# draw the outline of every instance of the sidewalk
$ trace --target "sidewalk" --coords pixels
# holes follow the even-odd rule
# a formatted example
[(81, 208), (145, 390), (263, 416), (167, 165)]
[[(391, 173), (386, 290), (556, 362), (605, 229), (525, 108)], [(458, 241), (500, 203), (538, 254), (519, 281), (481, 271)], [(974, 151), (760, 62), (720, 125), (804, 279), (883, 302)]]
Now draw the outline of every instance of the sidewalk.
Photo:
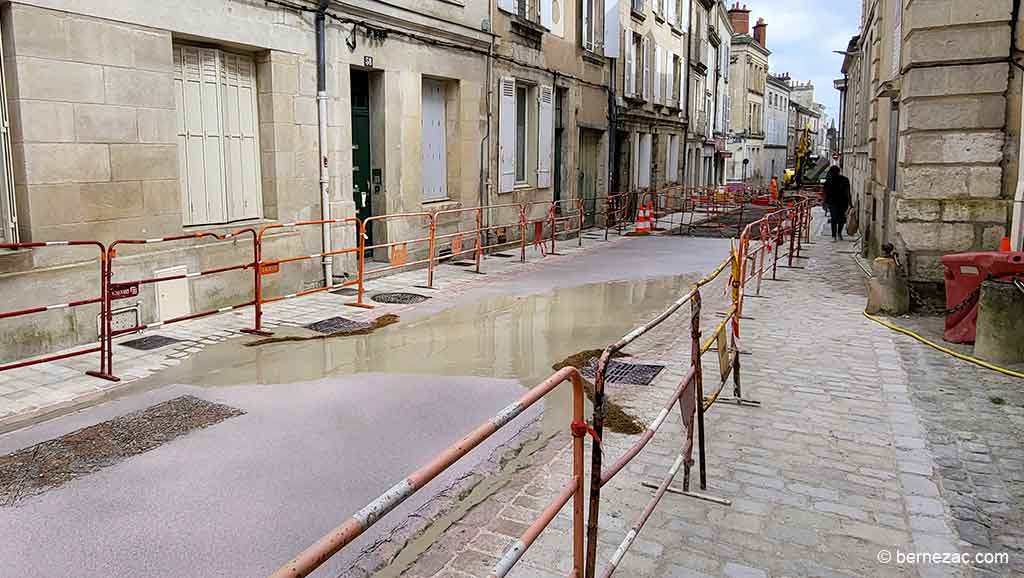
[[(1016, 576), (1024, 572), (1024, 408), (1020, 383), (930, 351), (863, 318), (863, 275), (848, 253), (848, 243), (836, 245), (817, 235), (799, 269), (779, 269), (780, 282), (765, 281), (763, 298), (746, 301), (741, 344), (753, 354), (741, 358), (745, 394), (763, 402), (761, 409), (717, 405), (706, 415), (709, 493), (732, 501), (731, 508), (667, 493), (620, 566), (616, 576), (671, 578), (694, 577), (767, 578), (795, 577)], [(468, 513), (401, 575), (415, 578), (465, 578), (487, 576), (496, 561), (538, 515), (568, 476), (571, 462), (567, 434), (533, 456), (534, 467), (519, 471), (498, 493)], [(640, 482), (659, 482), (679, 452), (682, 428), (676, 411), (644, 452), (603, 490), (598, 574), (653, 493)], [(682, 376), (688, 343), (663, 333), (629, 351), (670, 366), (651, 388), (609, 392), (649, 422)], [(510, 576), (541, 578), (564, 576), (571, 570), (569, 506), (531, 548)], [(1010, 564), (962, 565), (879, 563), (896, 552), (1009, 552)], [(606, 456), (619, 456), (635, 438), (610, 433), (604, 439)], [(989, 396), (1002, 396), (1003, 404), (991, 403)]]
[[(78, 405), (118, 391), (126, 385), (178, 364), (209, 346), (231, 338), (247, 336), (239, 331), (253, 325), (254, 313), (252, 307), (179, 323), (116, 338), (113, 353), (114, 374), (122, 379), (116, 383), (85, 375), (86, 371), (96, 369), (99, 363), (98, 353), (8, 371), (0, 372), (0, 428), (8, 427), (34, 417)], [(518, 246), (501, 253), (510, 257), (487, 256), (482, 262), (481, 269), (486, 275), (476, 275), (472, 267), (455, 266), (446, 261), (436, 266), (433, 289), (424, 288), (427, 269), (415, 269), (384, 276), (371, 277), (365, 284), (365, 301), (375, 307), (371, 310), (349, 307), (344, 304), (356, 299), (349, 294), (319, 293), (264, 305), (263, 325), (270, 330), (277, 327), (301, 327), (327, 318), (339, 316), (356, 321), (369, 321), (381, 315), (410, 313), (415, 306), (377, 303), (370, 298), (377, 293), (400, 291), (442, 297), (458, 294), (466, 289), (493, 281), (501, 275), (521, 273), (580, 253), (593, 251), (624, 240), (613, 229), (606, 243), (604, 229), (595, 228), (584, 232), (581, 246), (576, 238), (556, 241), (556, 254), (546, 256), (535, 246), (527, 245), (526, 263), (520, 263)], [(124, 342), (155, 335), (176, 340), (154, 349), (140, 350), (122, 346)], [(550, 251), (550, 240), (544, 250)]]

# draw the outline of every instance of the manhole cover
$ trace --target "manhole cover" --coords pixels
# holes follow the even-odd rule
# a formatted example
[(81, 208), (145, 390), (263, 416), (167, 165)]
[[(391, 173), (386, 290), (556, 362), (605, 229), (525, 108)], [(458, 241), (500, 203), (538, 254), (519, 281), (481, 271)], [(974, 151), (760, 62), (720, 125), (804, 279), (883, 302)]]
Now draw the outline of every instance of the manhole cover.
[(451, 262), (448, 264), (460, 267), (470, 267), (475, 265), (475, 262), (471, 261), (458, 261), (454, 262)]
[(358, 294), (358, 290), (350, 287), (347, 287), (331, 291), (330, 293), (343, 296), (354, 296)]
[[(607, 369), (606, 382), (639, 385), (650, 385), (665, 367), (656, 365), (628, 363), (611, 360)], [(585, 376), (591, 379), (596, 378), (597, 358), (580, 371)]]
[(147, 351), (158, 349), (176, 343), (181, 342), (182, 340), (155, 334), (120, 343), (123, 346), (138, 350)]
[(413, 293), (395, 292), (389, 293), (380, 293), (372, 296), (371, 299), (376, 302), (388, 304), (411, 304), (426, 301), (429, 297)]
[(348, 319), (343, 317), (333, 317), (321, 320), (305, 326), (308, 329), (324, 334), (329, 334), (367, 329), (372, 325), (370, 323)]
[(514, 257), (514, 255), (506, 253), (491, 253), (490, 256), (504, 258), (510, 258)]

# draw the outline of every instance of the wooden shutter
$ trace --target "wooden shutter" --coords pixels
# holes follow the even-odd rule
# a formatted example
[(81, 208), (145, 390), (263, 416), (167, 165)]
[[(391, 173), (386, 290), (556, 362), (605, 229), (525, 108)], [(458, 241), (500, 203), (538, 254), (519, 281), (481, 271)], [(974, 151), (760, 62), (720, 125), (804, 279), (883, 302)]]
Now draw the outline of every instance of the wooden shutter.
[(667, 71), (666, 88), (667, 98), (666, 98), (668, 106), (675, 106), (675, 53), (669, 49), (666, 56), (667, 64)]
[(653, 96), (654, 96), (654, 104), (662, 104), (662, 82), (663, 78), (661, 60), (662, 49), (655, 41), (654, 46), (653, 78), (654, 84)]
[(255, 66), (251, 56), (222, 53), (223, 64), (221, 73), (222, 89), (226, 189), (229, 221), (257, 218), (261, 217), (260, 166), (256, 135), (257, 127)]
[(651, 52), (650, 41), (645, 35), (642, 39), (641, 49), (643, 62), (642, 76), (641, 78), (642, 86), (639, 92), (644, 100), (650, 100), (650, 54)]
[(515, 127), (516, 117), (515, 80), (509, 76), (500, 79), (499, 116), (499, 192), (510, 192), (514, 190), (515, 180)]
[(588, 50), (594, 50), (594, 32), (593, 27), (594, 23), (593, 8), (593, 0), (582, 0), (583, 7), (582, 14), (582, 46)]
[(553, 154), (553, 132), (554, 128), (553, 107), (553, 86), (540, 86), (538, 101), (538, 145), (537, 188), (546, 188), (551, 186), (551, 173)]
[(421, 121), (421, 180), (423, 201), (447, 199), (446, 134), (446, 91), (444, 83), (436, 80), (424, 79), (423, 85)]
[(632, 32), (628, 26), (624, 26), (624, 52), (625, 56), (624, 75), (624, 96), (631, 97), (635, 95), (635, 79), (636, 75), (635, 68), (635, 52), (633, 44), (633, 37)]
[(517, 0), (498, 0), (497, 4), (499, 8), (507, 12), (514, 14), (518, 14), (518, 4)]
[(552, 0), (536, 0), (539, 1), (540, 24), (550, 31), (554, 28), (554, 24)]
[(665, 17), (667, 22), (671, 25), (676, 25), (676, 4), (679, 0), (667, 0), (667, 3)]
[(179, 152), (184, 224), (191, 225), (227, 222), (228, 217), (225, 194), (221, 105), (220, 100), (219, 57), (217, 50), (180, 46), (177, 50), (178, 116)]

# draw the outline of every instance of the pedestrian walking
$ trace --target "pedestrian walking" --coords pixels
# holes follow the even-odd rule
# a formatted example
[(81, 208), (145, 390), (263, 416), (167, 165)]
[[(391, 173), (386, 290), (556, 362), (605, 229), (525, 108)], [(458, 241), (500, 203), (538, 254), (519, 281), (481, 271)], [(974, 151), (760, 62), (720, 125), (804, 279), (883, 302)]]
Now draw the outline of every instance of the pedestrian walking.
[(843, 229), (847, 220), (847, 213), (852, 204), (849, 179), (841, 174), (839, 166), (832, 166), (829, 170), (824, 186), (825, 203), (829, 213), (833, 240), (843, 240)]

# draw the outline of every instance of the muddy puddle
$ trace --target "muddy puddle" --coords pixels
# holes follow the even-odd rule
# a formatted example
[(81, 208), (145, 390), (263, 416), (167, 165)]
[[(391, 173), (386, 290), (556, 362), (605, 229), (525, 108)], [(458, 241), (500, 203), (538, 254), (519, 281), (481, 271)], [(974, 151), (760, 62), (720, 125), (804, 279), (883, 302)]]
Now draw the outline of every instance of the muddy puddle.
[[(258, 347), (243, 347), (243, 338), (216, 344), (143, 382), (152, 385), (179, 383), (210, 387), (250, 384), (285, 384), (322, 379), (326, 377), (368, 372), (473, 376), (517, 379), (526, 386), (536, 385), (552, 373), (552, 364), (584, 349), (602, 348), (668, 305), (694, 280), (690, 275), (559, 288), (544, 294), (504, 297), (452, 307), (434, 315), (390, 325), (368, 335), (265, 344)], [(306, 329), (280, 328), (275, 337), (312, 335)]]

